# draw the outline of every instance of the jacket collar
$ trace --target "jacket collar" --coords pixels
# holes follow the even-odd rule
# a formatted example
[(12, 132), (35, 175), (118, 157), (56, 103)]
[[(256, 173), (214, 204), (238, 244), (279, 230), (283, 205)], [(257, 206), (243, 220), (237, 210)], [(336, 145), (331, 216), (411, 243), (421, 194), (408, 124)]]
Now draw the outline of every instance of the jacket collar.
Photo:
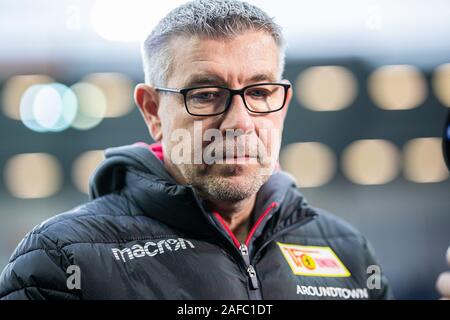
[[(93, 199), (112, 192), (119, 191), (136, 205), (144, 214), (188, 235), (186, 236), (215, 239), (218, 232), (224, 234), (223, 228), (215, 217), (213, 213), (207, 210), (203, 200), (198, 197), (191, 185), (178, 185), (166, 170), (163, 164), (163, 152), (160, 144), (147, 145), (141, 142), (133, 145), (107, 149), (105, 153), (106, 159), (96, 170), (90, 180), (90, 197)], [(287, 174), (281, 171), (276, 171), (258, 192), (254, 209), (252, 214), (251, 225), (258, 223), (258, 228), (254, 231), (253, 238), (257, 238), (263, 233), (273, 233), (296, 222), (304, 217), (307, 205), (306, 201), (297, 188), (293, 179)], [(269, 219), (271, 221), (269, 230), (264, 230)]]

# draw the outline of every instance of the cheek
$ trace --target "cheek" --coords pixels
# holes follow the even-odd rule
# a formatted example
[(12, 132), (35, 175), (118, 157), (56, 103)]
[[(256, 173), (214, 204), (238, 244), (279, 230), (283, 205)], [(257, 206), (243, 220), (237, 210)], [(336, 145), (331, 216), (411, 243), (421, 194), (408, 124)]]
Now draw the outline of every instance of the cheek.
[(177, 113), (179, 114), (169, 114), (163, 127), (164, 137), (163, 139), (166, 152), (172, 154), (172, 150), (176, 156), (182, 148), (182, 151), (183, 156), (186, 152), (192, 156), (189, 157), (194, 157), (194, 154), (201, 152), (203, 139), (202, 139), (205, 126), (202, 121), (200, 121), (187, 114)]
[(278, 114), (262, 117), (255, 122), (255, 126), (257, 134), (260, 139), (264, 143), (266, 147), (272, 149), (277, 148), (281, 141), (283, 126), (283, 118)]
[(176, 136), (180, 135), (181, 131), (185, 131), (189, 128), (188, 122), (185, 115), (180, 112), (180, 110), (176, 110), (175, 107), (166, 106), (165, 110), (161, 112), (160, 116), (161, 120), (161, 125), (163, 133), (163, 138), (168, 144)]

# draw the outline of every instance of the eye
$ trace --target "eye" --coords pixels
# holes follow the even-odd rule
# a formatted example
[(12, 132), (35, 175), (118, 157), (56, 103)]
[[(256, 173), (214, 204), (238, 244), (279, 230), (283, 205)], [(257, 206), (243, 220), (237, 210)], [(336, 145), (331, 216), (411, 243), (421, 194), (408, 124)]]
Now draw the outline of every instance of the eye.
[(192, 98), (202, 100), (209, 100), (214, 98), (218, 95), (214, 92), (200, 92), (202, 93), (197, 93), (192, 96)]
[(253, 98), (264, 98), (271, 95), (271, 91), (266, 88), (255, 87), (257, 88), (252, 88), (247, 91), (246, 95), (248, 95)]
[(188, 99), (190, 99), (196, 102), (201, 103), (212, 102), (216, 100), (221, 98), (221, 92), (216, 90), (205, 90), (201, 91), (198, 91), (192, 92)]

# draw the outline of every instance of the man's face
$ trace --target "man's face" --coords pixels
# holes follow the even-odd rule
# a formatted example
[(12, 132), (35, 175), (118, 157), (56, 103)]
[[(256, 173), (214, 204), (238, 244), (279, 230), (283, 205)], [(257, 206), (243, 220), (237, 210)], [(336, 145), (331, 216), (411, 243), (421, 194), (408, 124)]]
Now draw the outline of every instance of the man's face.
[[(192, 116), (186, 111), (182, 94), (160, 93), (158, 115), (160, 119), (165, 165), (177, 181), (184, 184), (192, 184), (203, 197), (223, 201), (240, 201), (256, 193), (268, 179), (277, 163), (284, 119), (291, 96), (291, 90), (289, 90), (285, 106), (281, 111), (264, 114), (254, 114), (247, 110), (241, 97), (235, 94), (226, 113), (214, 116)], [(237, 36), (231, 40), (217, 40), (179, 37), (172, 40), (173, 63), (166, 86), (170, 88), (185, 88), (210, 85), (221, 85), (235, 90), (255, 83), (272, 82), (279, 82), (279, 50), (271, 35), (261, 31), (248, 31)], [(180, 156), (180, 145), (189, 147), (189, 161), (177, 161)], [(223, 157), (215, 157), (213, 163), (204, 161), (207, 154), (217, 156), (217, 152), (210, 152), (214, 150), (223, 150)], [(207, 134), (207, 131), (220, 133), (220, 138), (215, 135)], [(185, 138), (175, 132), (184, 132)]]

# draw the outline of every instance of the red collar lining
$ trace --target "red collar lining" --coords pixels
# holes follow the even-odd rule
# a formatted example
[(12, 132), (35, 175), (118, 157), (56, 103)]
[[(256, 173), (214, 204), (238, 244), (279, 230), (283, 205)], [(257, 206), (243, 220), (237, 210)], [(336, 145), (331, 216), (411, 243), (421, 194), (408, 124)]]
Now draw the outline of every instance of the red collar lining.
[[(251, 239), (259, 226), (262, 222), (264, 218), (268, 215), (271, 210), (279, 204), (276, 202), (272, 202), (266, 209), (264, 212), (258, 219), (251, 229), (245, 241), (245, 245), (248, 247), (249, 244)], [(219, 213), (214, 211), (213, 213), (218, 220), (220, 221), (224, 228), (230, 236), (233, 242), (237, 248), (239, 248), (241, 244), (227, 224)]]
[(164, 161), (164, 155), (162, 146), (161, 142), (156, 142), (150, 145), (144, 142), (137, 142), (132, 145), (140, 146), (146, 148), (152, 152), (159, 160)]

